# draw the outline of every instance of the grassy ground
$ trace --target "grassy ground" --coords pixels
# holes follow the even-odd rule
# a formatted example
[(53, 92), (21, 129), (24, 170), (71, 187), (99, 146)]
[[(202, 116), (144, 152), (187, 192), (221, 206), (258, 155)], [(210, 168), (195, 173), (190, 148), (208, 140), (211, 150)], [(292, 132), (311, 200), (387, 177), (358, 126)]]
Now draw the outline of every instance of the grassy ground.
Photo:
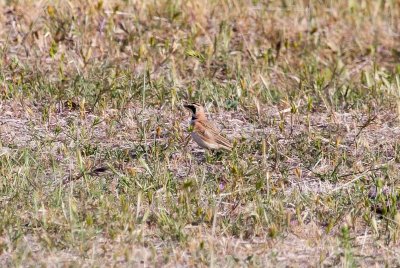
[[(399, 169), (400, 165), (400, 5), (398, 1), (289, 1), (226, 0), (166, 1), (55, 1), (8, 1), (0, 3), (0, 266), (111, 266), (162, 266), (343, 266), (400, 265)], [(186, 100), (204, 103), (209, 116), (236, 145), (232, 153), (206, 153), (188, 140), (189, 114), (181, 106)]]

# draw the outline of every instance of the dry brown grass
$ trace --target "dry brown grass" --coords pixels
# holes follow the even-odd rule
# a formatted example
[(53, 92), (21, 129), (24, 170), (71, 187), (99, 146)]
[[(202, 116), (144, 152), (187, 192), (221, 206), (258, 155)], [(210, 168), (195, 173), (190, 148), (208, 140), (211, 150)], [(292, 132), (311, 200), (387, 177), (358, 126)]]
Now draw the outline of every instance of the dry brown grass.
[[(7, 1), (0, 5), (0, 266), (164, 266), (399, 266), (399, 203), (400, 128), (398, 123), (400, 96), (400, 13), (400, 3), (395, 1), (154, 1)], [(204, 103), (209, 115), (237, 145), (232, 153), (206, 153), (187, 140), (188, 115), (180, 105), (188, 99)]]

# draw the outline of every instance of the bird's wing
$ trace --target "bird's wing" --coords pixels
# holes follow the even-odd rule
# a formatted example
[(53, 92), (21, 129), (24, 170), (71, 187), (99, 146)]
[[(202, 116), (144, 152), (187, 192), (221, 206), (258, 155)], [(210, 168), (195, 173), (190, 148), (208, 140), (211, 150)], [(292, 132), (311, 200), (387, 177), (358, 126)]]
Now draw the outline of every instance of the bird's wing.
[(213, 131), (217, 133), (221, 133), (221, 130), (219, 125), (215, 124), (215, 122), (210, 121), (206, 120), (208, 121), (201, 121), (206, 127), (211, 129)]
[(230, 149), (233, 147), (229, 140), (221, 135), (219, 131), (209, 122), (205, 121), (197, 121), (194, 125), (194, 129), (201, 137), (207, 141), (216, 143), (220, 145), (222, 145), (222, 147), (227, 147), (224, 149)]

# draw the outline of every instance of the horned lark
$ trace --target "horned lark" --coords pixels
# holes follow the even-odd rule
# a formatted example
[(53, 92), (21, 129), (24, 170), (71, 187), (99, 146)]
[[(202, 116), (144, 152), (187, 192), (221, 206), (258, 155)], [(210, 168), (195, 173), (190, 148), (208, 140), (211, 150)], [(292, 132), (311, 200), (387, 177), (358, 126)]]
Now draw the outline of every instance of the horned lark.
[(229, 140), (222, 136), (220, 133), (207, 118), (205, 114), (204, 109), (200, 104), (194, 103), (189, 104), (185, 104), (184, 107), (192, 111), (192, 118), (190, 123), (192, 127), (191, 137), (199, 146), (206, 149), (217, 150), (222, 149), (227, 150), (231, 150), (233, 146), (232, 145)]

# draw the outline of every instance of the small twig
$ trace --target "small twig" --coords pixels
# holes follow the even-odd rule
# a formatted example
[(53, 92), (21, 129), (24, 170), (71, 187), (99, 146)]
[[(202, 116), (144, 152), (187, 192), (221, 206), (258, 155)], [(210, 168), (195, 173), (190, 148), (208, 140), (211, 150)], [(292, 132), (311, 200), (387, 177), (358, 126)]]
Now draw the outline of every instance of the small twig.
[(346, 187), (347, 186), (362, 178), (363, 177), (365, 176), (363, 175), (359, 175), (361, 176), (358, 176), (352, 180), (344, 184), (337, 187), (330, 192), (334, 192)]
[(338, 176), (338, 178), (342, 178), (354, 175), (356, 175), (368, 172), (380, 170), (383, 167), (379, 167), (377, 168), (373, 168), (357, 172), (348, 173)]
[(367, 173), (373, 171), (379, 170), (383, 167), (381, 166), (382, 167), (368, 169), (360, 172), (354, 173), (350, 173), (339, 176), (338, 178), (341, 178), (349, 176), (359, 174), (363, 174), (358, 176), (352, 180), (344, 184), (339, 186), (331, 191), (334, 192), (341, 189), (346, 187), (347, 186), (364, 177), (365, 173)]
[(358, 132), (354, 138), (354, 141), (358, 138), (362, 131), (372, 123), (377, 117), (377, 115), (372, 116), (374, 117), (369, 117), (367, 121), (361, 126), (360, 127), (359, 131)]
[[(93, 168), (89, 173), (86, 173), (91, 176), (99, 176), (101, 172), (102, 173), (103, 173), (110, 169), (107, 167), (101, 167), (97, 168)], [(70, 183), (70, 182), (78, 180), (85, 175), (85, 170), (74, 177), (72, 177), (70, 176), (63, 179), (63, 185)]]

